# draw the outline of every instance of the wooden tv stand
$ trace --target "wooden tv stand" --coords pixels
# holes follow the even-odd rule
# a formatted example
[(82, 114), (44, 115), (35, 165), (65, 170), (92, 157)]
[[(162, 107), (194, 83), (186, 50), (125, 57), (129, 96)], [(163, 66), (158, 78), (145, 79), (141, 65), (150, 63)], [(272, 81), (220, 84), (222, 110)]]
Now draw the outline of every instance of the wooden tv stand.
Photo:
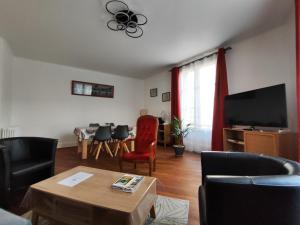
[(296, 133), (290, 132), (264, 131), (252, 131), (234, 128), (223, 128), (223, 142), (225, 151), (237, 151), (244, 152), (255, 153), (273, 156), (278, 156), (293, 160), (297, 160), (297, 154)]

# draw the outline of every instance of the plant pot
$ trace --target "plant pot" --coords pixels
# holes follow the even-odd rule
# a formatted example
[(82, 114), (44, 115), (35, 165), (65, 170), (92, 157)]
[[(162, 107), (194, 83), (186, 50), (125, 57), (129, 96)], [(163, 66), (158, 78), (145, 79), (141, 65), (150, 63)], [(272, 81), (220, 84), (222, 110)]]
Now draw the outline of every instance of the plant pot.
[(173, 147), (175, 154), (176, 157), (182, 157), (185, 149), (185, 146), (183, 145), (173, 145)]

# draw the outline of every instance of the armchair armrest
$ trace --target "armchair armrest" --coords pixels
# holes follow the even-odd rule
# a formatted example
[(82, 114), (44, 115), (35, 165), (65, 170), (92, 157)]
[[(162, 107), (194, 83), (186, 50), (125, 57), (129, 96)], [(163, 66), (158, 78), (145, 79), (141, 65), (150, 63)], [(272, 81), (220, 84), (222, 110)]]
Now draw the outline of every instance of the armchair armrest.
[(32, 157), (36, 158), (37, 159), (43, 159), (50, 160), (54, 161), (57, 147), (58, 140), (56, 139), (47, 138), (35, 137), (26, 137), (26, 138), (29, 144), (29, 148), (31, 152)]
[[(208, 175), (234, 175), (239, 176), (250, 175), (252, 175), (247, 173), (252, 173), (252, 171), (248, 168), (252, 167), (249, 164), (250, 160), (249, 159), (248, 154), (235, 152), (236, 153), (220, 152), (201, 152), (201, 156), (202, 178), (202, 183), (204, 183), (204, 178)], [(247, 158), (245, 158), (245, 162), (243, 162), (244, 156)], [(252, 157), (257, 157), (258, 159), (258, 156), (254, 156)]]
[(252, 224), (260, 225), (272, 224), (273, 225), (283, 225), (287, 224), (292, 225), (299, 225), (300, 197), (300, 176), (281, 176), (244, 177), (238, 176), (207, 176), (204, 189), (205, 198), (201, 199), (207, 203), (202, 205), (200, 201), (201, 208), (205, 205), (206, 209), (200, 211), (206, 213), (205, 219), (208, 225), (254, 225)]
[[(154, 141), (152, 142), (146, 146), (144, 147), (147, 149), (149, 149), (149, 151), (155, 154), (155, 147), (157, 143), (157, 141)], [(126, 139), (126, 141), (134, 141), (137, 139), (133, 138), (129, 138), (131, 139)], [(123, 150), (121, 147), (120, 154), (121, 159), (123, 155)]]
[(288, 174), (288, 170), (284, 166), (287, 162), (287, 160), (265, 156), (254, 154), (242, 152), (205, 152), (205, 151), (201, 153), (202, 180), (202, 184), (204, 179), (207, 175), (220, 175), (243, 176), (247, 176), (270, 175)]
[(154, 151), (155, 147), (157, 143), (158, 142), (154, 141), (150, 143), (150, 150), (153, 151)]

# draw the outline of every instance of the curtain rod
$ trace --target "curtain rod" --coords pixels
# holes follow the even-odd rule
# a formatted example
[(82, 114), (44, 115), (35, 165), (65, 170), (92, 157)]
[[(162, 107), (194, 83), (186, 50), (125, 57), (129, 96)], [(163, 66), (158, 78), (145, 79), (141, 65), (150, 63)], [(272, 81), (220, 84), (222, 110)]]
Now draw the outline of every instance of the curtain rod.
[[(209, 54), (202, 57), (189, 62), (182, 65), (178, 66), (178, 68), (181, 68), (195, 62), (205, 60), (203, 59), (208, 58), (218, 53), (218, 50), (215, 50), (215, 51)], [(229, 51), (233, 49), (231, 47), (227, 47), (226, 49), (225, 47), (225, 54), (228, 50)]]

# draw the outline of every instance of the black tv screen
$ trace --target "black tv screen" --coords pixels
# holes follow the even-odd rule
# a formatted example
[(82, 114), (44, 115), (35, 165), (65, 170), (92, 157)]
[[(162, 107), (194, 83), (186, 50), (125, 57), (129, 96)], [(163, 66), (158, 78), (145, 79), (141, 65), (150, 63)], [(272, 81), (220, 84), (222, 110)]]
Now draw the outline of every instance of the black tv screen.
[(224, 113), (225, 115), (225, 123), (229, 125), (241, 125), (254, 126), (273, 127), (277, 127), (284, 128), (288, 126), (287, 121), (287, 116), (286, 95), (285, 84), (278, 85), (254, 90), (236, 94), (226, 96), (225, 99)]

